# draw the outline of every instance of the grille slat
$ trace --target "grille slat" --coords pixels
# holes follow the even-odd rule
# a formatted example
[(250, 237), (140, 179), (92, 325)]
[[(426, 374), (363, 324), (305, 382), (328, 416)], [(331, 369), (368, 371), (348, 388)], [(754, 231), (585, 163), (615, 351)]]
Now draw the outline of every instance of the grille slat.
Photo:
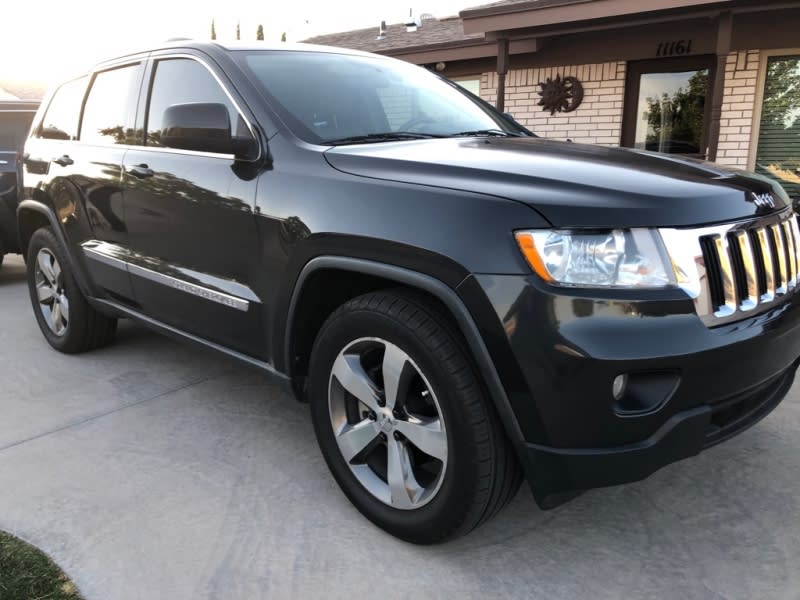
[(773, 247), (774, 255), (778, 268), (779, 280), (776, 289), (776, 294), (781, 295), (785, 295), (788, 290), (788, 277), (785, 244), (782, 228), (780, 224), (774, 224), (770, 226), (774, 244)]
[(704, 258), (704, 262), (707, 276), (707, 282), (709, 290), (710, 301), (714, 311), (725, 302), (721, 280), (719, 259), (716, 250), (714, 240), (708, 237), (700, 238), (700, 244)]
[(787, 255), (787, 265), (789, 273), (788, 278), (788, 288), (793, 289), (797, 282), (797, 259), (795, 242), (791, 226), (789, 221), (784, 221), (782, 224), (785, 242), (785, 246)]
[(741, 230), (736, 232), (732, 235), (735, 240), (738, 258), (735, 262), (737, 268), (736, 279), (741, 283), (737, 286), (738, 290), (739, 306), (740, 310), (747, 311), (755, 309), (758, 304), (759, 299), (758, 288), (758, 276), (751, 243), (750, 238), (746, 231)]
[(797, 277), (797, 281), (800, 285), (800, 230), (797, 219), (793, 218), (788, 221), (793, 236), (794, 242), (795, 255), (797, 259), (797, 264), (798, 272), (796, 273)]
[(752, 311), (760, 305), (772, 302), (778, 297), (800, 288), (800, 228), (797, 221), (792, 218), (769, 224), (757, 223), (750, 227), (740, 225), (727, 231), (709, 233), (699, 239), (703, 257), (708, 295), (714, 318), (732, 317), (734, 313)]
[(763, 270), (765, 281), (765, 287), (759, 300), (763, 303), (770, 302), (774, 299), (776, 287), (775, 278), (775, 269), (773, 259), (773, 255), (766, 228), (760, 228), (755, 231), (758, 247), (760, 254), (760, 260)]
[(719, 263), (722, 288), (724, 301), (721, 305), (717, 307), (715, 314), (720, 317), (728, 316), (736, 311), (736, 298), (734, 274), (726, 237), (722, 236), (715, 236), (714, 243)]

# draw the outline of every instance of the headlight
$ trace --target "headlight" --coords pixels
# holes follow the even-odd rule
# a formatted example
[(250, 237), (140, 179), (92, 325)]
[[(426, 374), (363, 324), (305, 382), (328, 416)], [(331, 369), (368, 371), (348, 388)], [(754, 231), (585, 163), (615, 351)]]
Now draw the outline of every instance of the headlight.
[(520, 249), (533, 270), (546, 281), (556, 284), (578, 287), (651, 288), (661, 288), (676, 284), (671, 264), (657, 231), (646, 229), (632, 229), (597, 232), (581, 232), (550, 230), (519, 231), (514, 234)]

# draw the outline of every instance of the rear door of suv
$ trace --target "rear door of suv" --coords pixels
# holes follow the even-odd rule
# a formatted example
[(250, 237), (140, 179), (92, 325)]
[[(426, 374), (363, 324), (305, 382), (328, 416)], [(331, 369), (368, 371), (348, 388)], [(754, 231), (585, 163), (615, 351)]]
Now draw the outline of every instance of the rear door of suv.
[(26, 145), (26, 188), (39, 186), (50, 202), (70, 241), (74, 244), (73, 255), (83, 256), (94, 283), (100, 288), (99, 292), (126, 303), (133, 303), (133, 291), (125, 265), (115, 257), (115, 251), (128, 245), (128, 239), (122, 202), (122, 163), (127, 144), (134, 136), (134, 119), (145, 63), (142, 57), (101, 70), (64, 84), (55, 92), (33, 137)]
[(260, 272), (259, 234), (253, 210), (257, 183), (256, 174), (236, 163), (233, 156), (208, 151), (171, 148), (164, 142), (162, 129), (164, 112), (172, 106), (195, 103), (223, 104), (227, 108), (234, 133), (245, 135), (251, 132), (241, 99), (222, 73), (209, 58), (193, 53), (154, 53), (146, 75), (147, 85), (141, 95), (138, 121), (146, 132), (138, 147), (129, 149), (124, 158), (125, 200), (125, 219), (131, 254), (129, 268), (137, 301), (147, 315), (161, 322), (249, 355), (264, 359), (266, 350), (260, 299), (252, 290)]

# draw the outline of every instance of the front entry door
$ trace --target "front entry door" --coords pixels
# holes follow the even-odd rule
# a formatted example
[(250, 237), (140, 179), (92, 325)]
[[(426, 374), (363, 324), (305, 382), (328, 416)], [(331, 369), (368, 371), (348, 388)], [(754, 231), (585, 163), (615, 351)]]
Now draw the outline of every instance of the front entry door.
[(705, 159), (707, 151), (708, 127), (710, 120), (710, 99), (715, 67), (715, 57), (691, 57), (629, 62), (628, 67), (623, 128), (623, 146), (670, 154), (678, 154)]
[(234, 124), (240, 120), (236, 107), (207, 66), (192, 58), (170, 58), (155, 61), (146, 110), (146, 145), (138, 149), (130, 149), (124, 158), (125, 194), (124, 201), (130, 248), (129, 269), (137, 302), (148, 316), (184, 331), (258, 358), (266, 356), (260, 300), (251, 289), (259, 254), (259, 236), (253, 210), (257, 179), (242, 174), (232, 157), (208, 152), (179, 150), (166, 147), (161, 141), (163, 114), (169, 106), (191, 103), (222, 103), (228, 107)]

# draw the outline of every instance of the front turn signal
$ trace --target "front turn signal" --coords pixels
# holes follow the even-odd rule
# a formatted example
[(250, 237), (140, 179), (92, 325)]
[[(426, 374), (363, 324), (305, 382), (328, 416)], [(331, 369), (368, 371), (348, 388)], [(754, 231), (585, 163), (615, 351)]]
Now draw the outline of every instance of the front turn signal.
[(531, 268), (545, 281), (552, 282), (554, 279), (545, 266), (540, 254), (536, 247), (535, 239), (532, 233), (527, 231), (519, 231), (514, 234), (520, 250)]

